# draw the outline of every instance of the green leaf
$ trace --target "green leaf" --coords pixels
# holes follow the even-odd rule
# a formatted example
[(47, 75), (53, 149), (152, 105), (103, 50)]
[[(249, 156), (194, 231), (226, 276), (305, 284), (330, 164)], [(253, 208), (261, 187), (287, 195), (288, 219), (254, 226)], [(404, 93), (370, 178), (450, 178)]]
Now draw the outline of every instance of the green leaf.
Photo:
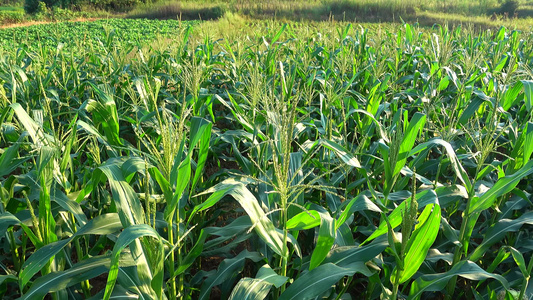
[(89, 99), (86, 106), (87, 111), (92, 112), (92, 119), (96, 127), (102, 129), (106, 137), (108, 142), (115, 146), (123, 146), (122, 140), (119, 135), (120, 131), (119, 120), (116, 104), (113, 98), (113, 94), (104, 91), (95, 85), (89, 82), (95, 92), (100, 100), (101, 102)]
[[(214, 199), (209, 198), (206, 202), (209, 202), (209, 205), (213, 205), (225, 195), (231, 195), (241, 206), (246, 212), (252, 221), (254, 229), (259, 236), (275, 253), (285, 258), (288, 254), (283, 252), (283, 243), (280, 235), (259, 204), (258, 200), (255, 197), (242, 183), (230, 178), (220, 183), (201, 194), (213, 193)], [(200, 208), (194, 210), (201, 210)]]
[[(119, 236), (114, 246), (113, 250), (111, 263), (108, 277), (104, 295), (104, 299), (107, 300), (110, 298), (113, 289), (118, 275), (119, 261), (120, 255), (124, 249), (134, 241), (142, 237), (149, 236), (158, 239), (161, 243), (159, 234), (151, 227), (145, 224), (136, 224), (138, 225), (133, 225), (126, 228), (124, 230)], [(136, 261), (135, 257), (132, 258)]]
[(202, 285), (199, 298), (201, 300), (208, 299), (212, 288), (217, 285), (236, 276), (244, 267), (245, 259), (249, 259), (255, 262), (259, 261), (264, 258), (257, 252), (249, 252), (245, 250), (241, 252), (235, 258), (227, 259), (221, 262), (217, 271), (215, 274), (207, 278)]
[(417, 112), (411, 119), (407, 128), (405, 132), (404, 131), (404, 136), (399, 148), (399, 151), (397, 160), (393, 170), (392, 177), (396, 176), (405, 165), (408, 157), (410, 156), (410, 152), (413, 148), (415, 142), (419, 132), (423, 129), (426, 119), (426, 115)]
[(149, 164), (147, 164), (145, 160), (143, 158), (139, 157), (132, 157), (128, 158), (125, 158), (125, 160), (121, 167), (123, 175), (127, 183), (131, 182), (132, 177), (136, 174), (134, 173), (139, 173), (144, 174), (146, 169), (149, 169), (153, 167)]
[(321, 221), (317, 240), (315, 248), (312, 253), (310, 263), (309, 270), (316, 268), (325, 258), (331, 249), (334, 243), (336, 236), (336, 232), (334, 220), (327, 212), (325, 213), (320, 213)]
[(196, 259), (202, 252), (205, 241), (207, 235), (203, 229), (202, 229), (200, 233), (200, 235), (196, 240), (196, 242), (192, 249), (190, 250), (182, 261), (177, 270), (175, 271), (174, 276), (176, 277), (184, 272), (193, 264)]
[(1, 232), (5, 233), (10, 226), (16, 225), (20, 223), (20, 220), (9, 212), (5, 212), (0, 214), (0, 232)]
[(198, 155), (197, 164), (193, 180), (191, 186), (191, 190), (193, 190), (199, 180), (206, 162), (209, 148), (209, 144), (211, 136), (211, 130), (213, 124), (202, 118), (194, 117), (191, 120), (191, 135), (189, 147), (191, 148), (190, 153), (192, 153), (192, 148), (199, 142), (199, 148)]
[(265, 264), (265, 265), (261, 267), (256, 275), (256, 279), (261, 279), (273, 285), (277, 288), (281, 287), (282, 285), (286, 283), (289, 278), (287, 277), (278, 275), (268, 264)]
[(506, 176), (500, 179), (487, 191), (476, 200), (471, 202), (470, 208), (468, 210), (469, 214), (480, 212), (491, 207), (497, 198), (510, 192), (517, 186), (521, 179), (533, 173), (533, 160), (531, 160), (515, 173), (511, 175)]
[(479, 244), (471, 255), (470, 254), (469, 260), (474, 261), (474, 262), (481, 258), (490, 247), (495, 244), (502, 241), (505, 236), (509, 233), (514, 232), (520, 229), (523, 224), (528, 224), (533, 225), (533, 212), (529, 212), (524, 214), (518, 218), (513, 220), (509, 219), (503, 219), (494, 224), (485, 232), (483, 241)]
[(24, 136), (25, 135), (21, 135), (16, 143), (12, 145), (5, 150), (0, 157), (0, 177), (7, 175), (14, 171), (17, 167), (29, 159), (30, 158), (18, 158), (18, 150), (23, 140)]
[(521, 80), (522, 83), (524, 87), (525, 101), (526, 108), (528, 112), (531, 112), (533, 107), (533, 81), (531, 80)]
[(268, 264), (261, 267), (256, 275), (256, 278), (249, 278), (247, 277), (240, 280), (235, 287), (232, 292), (229, 299), (244, 300), (252, 299), (257, 300), (264, 299), (267, 295), (273, 285), (278, 288), (285, 283), (288, 279), (288, 277), (281, 276), (274, 272)]
[(525, 260), (521, 252), (512, 247), (508, 247), (517, 265), (525, 278), (528, 278), (532, 275), (530, 274), (529, 274)]
[[(502, 97), (501, 101), (501, 105), (504, 110), (507, 111), (513, 106), (520, 100), (519, 94), (522, 90), (523, 86), (527, 90), (526, 85), (523, 80), (522, 82), (518, 81), (511, 85), (509, 85)], [(527, 98), (526, 101), (527, 103)]]
[(255, 279), (246, 277), (240, 280), (234, 288), (229, 298), (230, 299), (241, 300), (261, 300), (267, 297), (272, 285), (265, 281), (261, 279)]
[(286, 226), (287, 230), (305, 230), (313, 228), (319, 226), (321, 222), (320, 213), (315, 210), (309, 210), (301, 212), (287, 221)]
[(528, 162), (533, 152), (533, 122), (528, 122), (524, 127), (520, 136), (513, 147), (510, 157), (514, 158), (510, 163), (508, 169), (511, 173), (521, 168), (527, 162)]
[[(153, 299), (154, 297), (143, 292), (146, 288), (144, 287), (145, 283), (140, 282), (136, 266), (131, 267), (127, 267), (123, 265), (119, 269), (119, 275), (117, 279), (118, 286), (120, 286), (132, 292), (137, 295), (139, 299)], [(102, 297), (98, 299), (102, 299), (105, 292), (105, 288), (101, 292)], [(115, 291), (114, 287), (112, 295)], [(128, 254), (123, 253), (124, 256)]]
[(510, 288), (509, 284), (505, 278), (500, 275), (488, 273), (472, 261), (462, 261), (453, 266), (448, 272), (428, 275), (425, 275), (418, 278), (412, 283), (408, 300), (413, 299), (418, 299), (424, 291), (439, 291), (443, 290), (450, 279), (456, 276), (460, 276), (467, 279), (479, 281), (490, 278), (498, 280), (506, 289)]
[(179, 165), (177, 169), (177, 177), (175, 185), (176, 187), (172, 195), (171, 202), (167, 202), (167, 206), (165, 208), (164, 212), (164, 216), (165, 220), (168, 220), (170, 216), (174, 216), (175, 212), (179, 205), (179, 201), (180, 201), (186, 188), (189, 184), (191, 175), (191, 161), (189, 157), (186, 157)]
[(361, 168), (361, 166), (358, 160), (346, 149), (340, 145), (334, 142), (327, 140), (322, 139), (318, 142), (326, 148), (332, 151), (346, 164), (352, 167), (357, 168)]
[(50, 199), (60, 205), (64, 209), (69, 212), (73, 214), (76, 219), (81, 227), (87, 223), (87, 218), (84, 213), (79, 203), (75, 201), (70, 199), (61, 191), (57, 189), (53, 189), (50, 193)]
[(24, 287), (34, 275), (42, 269), (50, 260), (53, 257), (75, 238), (79, 236), (87, 234), (104, 235), (113, 233), (123, 228), (119, 218), (115, 212), (110, 214), (105, 214), (98, 216), (91, 220), (74, 234), (70, 238), (46, 245), (36, 250), (25, 262), (21, 269), (19, 276), (19, 281), (21, 286)]
[(364, 194), (361, 194), (347, 202), (346, 206), (337, 220), (335, 225), (337, 229), (343, 224), (344, 224), (351, 214), (352, 215), (354, 212), (359, 211), (368, 210), (380, 213), (381, 209), (375, 204)]
[(24, 127), (32, 139), (34, 144), (37, 146), (50, 145), (54, 139), (49, 135), (44, 133), (40, 126), (32, 119), (22, 107), (19, 103), (12, 103), (11, 106), (20, 122)]
[[(424, 261), (430, 248), (433, 244), (439, 231), (441, 215), (440, 205), (435, 204), (426, 206), (425, 211), (431, 211), (431, 213), (427, 219), (423, 222), (419, 217), (419, 222), (416, 226), (415, 230), (409, 239), (406, 248), (406, 254), (404, 260), (404, 269), (400, 277), (400, 283), (403, 283), (410, 279), (418, 270)], [(424, 215), (423, 211), (420, 217)]]
[(490, 102), (488, 101), (490, 100), (479, 97), (475, 97), (468, 105), (466, 109), (462, 112), (461, 116), (458, 121), (459, 124), (465, 125), (476, 112), (479, 108), (484, 102)]
[(388, 245), (388, 243), (385, 239), (381, 240), (377, 239), (369, 245), (361, 246), (351, 246), (337, 247), (330, 251), (327, 257), (323, 263), (332, 263), (336, 265), (341, 267), (345, 267), (350, 265), (354, 263), (363, 262), (369, 261), (377, 256), (385, 250)]
[[(139, 299), (139, 295), (131, 293), (120, 285), (116, 285), (113, 291), (113, 292), (110, 297), (110, 300), (116, 300)], [(92, 297), (86, 300), (99, 300), (103, 299), (104, 291), (105, 290), (102, 290)]]
[[(125, 179), (122, 166), (125, 161), (123, 158), (111, 158), (97, 169), (104, 173), (108, 180), (119, 215), (124, 227), (126, 227), (137, 224), (143, 224), (145, 221), (143, 208), (135, 192)], [(100, 172), (95, 172), (93, 177), (95, 182), (99, 182)]]
[(498, 252), (498, 253), (489, 266), (486, 270), (487, 272), (492, 273), (498, 266), (498, 265), (504, 261), (511, 255), (510, 252), (506, 251), (506, 249), (502, 247)]
[(470, 180), (468, 175), (462, 166), (453, 148), (450, 143), (438, 138), (434, 138), (427, 142), (422, 143), (417, 146), (410, 151), (409, 156), (411, 156), (424, 150), (439, 145), (444, 147), (453, 169), (455, 172), (458, 179), (464, 184), (467, 189), (467, 191), (471, 191), (472, 187)]
[(374, 123), (378, 128), (378, 129), (380, 136), (384, 141), (389, 142), (386, 131), (385, 130), (383, 127), (383, 125), (379, 123), (379, 122), (370, 112), (360, 109), (352, 109), (347, 115), (347, 117), (353, 113), (356, 113), (354, 112), (365, 114), (370, 120), (374, 122)]
[(207, 194), (212, 194), (206, 200), (199, 204), (195, 206), (191, 212), (191, 216), (198, 212), (205, 210), (213, 206), (225, 196), (231, 193), (232, 189), (234, 188), (235, 184), (241, 184), (233, 179), (227, 179), (214, 186), (203, 192), (194, 196), (195, 197), (201, 196)]
[(279, 298), (281, 300), (293, 300), (295, 299), (300, 300), (311, 299), (330, 289), (332, 285), (336, 283), (345, 276), (351, 276), (357, 272), (367, 275), (372, 273), (367, 268), (364, 263), (358, 263), (352, 264), (344, 268), (335, 265), (331, 263), (326, 263), (302, 275), (291, 284)]
[[(98, 256), (86, 259), (74, 265), (70, 268), (64, 271), (50, 273), (35, 280), (28, 291), (18, 299), (23, 300), (42, 299), (46, 294), (63, 290), (75, 284), (98, 276), (108, 271), (111, 260), (109, 256)], [(131, 259), (131, 255), (127, 254), (122, 256), (119, 263), (123, 266), (134, 266), (135, 262)]]
[(286, 29), (287, 28), (287, 24), (283, 24), (282, 28), (278, 31), (274, 37), (272, 37), (271, 42), (271, 44), (275, 44), (277, 41), (281, 36)]
[(85, 122), (81, 120), (77, 120), (77, 125), (91, 135), (92, 135), (98, 139), (98, 141), (107, 147), (107, 149), (112, 155), (114, 157), (118, 156), (118, 152), (111, 145), (108, 141), (106, 137), (100, 134), (96, 128), (92, 125)]
[[(416, 199), (418, 203), (418, 208), (421, 209), (426, 206), (430, 204), (438, 204), (438, 200), (435, 191), (431, 190), (425, 190), (416, 194)], [(393, 229), (400, 225), (402, 221), (402, 213), (405, 209), (406, 204), (410, 201), (411, 197), (409, 197), (396, 207), (393, 211), (388, 217), (388, 219)], [(377, 230), (369, 237), (365, 240), (364, 244), (388, 232), (388, 228), (387, 223), (383, 220), (380, 224)]]
[(0, 275), (0, 286), (5, 282), (13, 282), (17, 280), (17, 277), (13, 275)]

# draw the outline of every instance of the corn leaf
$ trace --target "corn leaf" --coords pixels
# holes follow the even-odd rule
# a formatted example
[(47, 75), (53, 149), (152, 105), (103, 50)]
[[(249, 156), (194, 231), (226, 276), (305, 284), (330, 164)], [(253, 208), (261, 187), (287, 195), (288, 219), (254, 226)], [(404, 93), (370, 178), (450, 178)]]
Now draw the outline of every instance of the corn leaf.
[(508, 281), (500, 275), (489, 273), (485, 271), (475, 263), (470, 261), (461, 261), (452, 267), (448, 272), (421, 276), (412, 283), (408, 299), (419, 299), (424, 291), (440, 291), (445, 287), (449, 280), (456, 276), (460, 276), (467, 279), (477, 281), (491, 278), (499, 281), (506, 289), (510, 288)]
[[(108, 271), (111, 260), (110, 256), (96, 256), (84, 260), (76, 264), (70, 268), (64, 271), (54, 272), (38, 278), (33, 283), (28, 291), (20, 298), (21, 300), (42, 299), (46, 294), (63, 290), (75, 284), (98, 276)], [(120, 263), (123, 266), (133, 266), (135, 263), (129, 254), (121, 256)]]
[(332, 285), (333, 285), (345, 276), (351, 276), (357, 272), (368, 275), (372, 274), (365, 265), (364, 263), (357, 263), (351, 264), (344, 268), (335, 265), (331, 263), (326, 263), (302, 275), (292, 283), (280, 297), (279, 300), (293, 300), (297, 299), (300, 300), (311, 299), (330, 289)]
[[(114, 246), (112, 256), (109, 273), (105, 290), (103, 299), (109, 300), (117, 278), (118, 274), (120, 254), (121, 254), (123, 249), (124, 249), (134, 241), (142, 237), (148, 236), (160, 240), (161, 238), (157, 232), (152, 228), (145, 224), (138, 224), (127, 227), (120, 235)], [(135, 261), (135, 257), (131, 257)]]
[(34, 275), (38, 273), (50, 260), (52, 258), (76, 237), (88, 234), (97, 235), (104, 235), (113, 233), (123, 228), (117, 213), (111, 213), (109, 214), (105, 214), (98, 216), (91, 220), (68, 239), (58, 241), (44, 246), (36, 250), (25, 262), (19, 275), (19, 281), (21, 286), (24, 287)]
[[(424, 190), (424, 191), (417, 193), (415, 197), (418, 203), (418, 208), (421, 209), (426, 206), (430, 204), (438, 204), (438, 200), (435, 191), (431, 190)], [(406, 204), (410, 201), (411, 197), (409, 197), (396, 207), (393, 211), (388, 217), (389, 222), (393, 229), (400, 225), (402, 221), (402, 213), (405, 209)], [(378, 229), (369, 237), (365, 240), (364, 244), (388, 232), (388, 228), (387, 223), (383, 220), (378, 227)]]
[(533, 159), (527, 163), (520, 169), (516, 172), (511, 175), (506, 176), (498, 180), (491, 188), (478, 198), (474, 198), (468, 211), (471, 214), (475, 213), (480, 212), (491, 207), (498, 197), (502, 196), (510, 192), (517, 186), (521, 179), (533, 173)]
[(377, 212), (381, 212), (381, 209), (375, 204), (364, 194), (360, 194), (349, 201), (347, 201), (344, 209), (337, 220), (335, 226), (337, 229), (346, 222), (350, 215), (357, 211), (363, 211), (365, 210)]
[(476, 261), (482, 257), (491, 246), (498, 242), (501, 242), (504, 237), (509, 233), (518, 231), (524, 224), (528, 224), (533, 225), (533, 212), (529, 212), (524, 214), (518, 218), (513, 220), (509, 219), (503, 219), (494, 224), (485, 232), (483, 241), (476, 248), (469, 258), (472, 261)]
[(525, 98), (525, 102), (526, 108), (528, 112), (531, 112), (533, 108), (533, 81), (531, 80), (523, 80), (521, 81), (524, 87)]
[(336, 235), (335, 223), (333, 218), (327, 213), (320, 213), (320, 227), (318, 233), (317, 241), (314, 249), (312, 253), (310, 263), (309, 270), (316, 268), (325, 258), (331, 249), (335, 241)]
[(240, 280), (235, 287), (230, 295), (230, 299), (246, 300), (250, 299), (259, 300), (266, 298), (272, 286), (274, 286), (278, 288), (285, 283), (288, 279), (288, 277), (281, 276), (274, 272), (268, 264), (260, 268), (255, 278), (249, 278), (247, 277)]
[(399, 150), (398, 157), (395, 165), (393, 170), (392, 177), (396, 176), (405, 165), (409, 156), (410, 156), (410, 152), (413, 148), (415, 142), (418, 135), (422, 130), (424, 126), (426, 119), (425, 115), (417, 112), (411, 119), (404, 134), (403, 139), (400, 145)]
[(286, 224), (286, 228), (290, 230), (305, 230), (313, 228), (319, 226), (321, 222), (320, 213), (315, 210), (307, 210), (300, 213), (288, 220)]
[(232, 179), (228, 179), (210, 189), (203, 193), (213, 193), (213, 195), (207, 200), (208, 204), (204, 204), (194, 210), (197, 211), (213, 205), (225, 195), (231, 195), (242, 207), (246, 212), (252, 221), (253, 227), (255, 231), (264, 242), (276, 253), (281, 256), (285, 256), (288, 254), (283, 252), (283, 245), (280, 235), (276, 230), (273, 224), (262, 209), (254, 195), (247, 189), (245, 185)]
[(249, 259), (255, 262), (259, 261), (264, 258), (257, 252), (249, 252), (245, 250), (235, 257), (230, 259), (225, 259), (220, 265), (216, 273), (206, 279), (202, 285), (199, 297), (200, 300), (208, 299), (213, 287), (223, 282), (231, 279), (237, 275), (244, 267), (245, 259)]
[(197, 237), (195, 245), (193, 247), (187, 254), (181, 262), (181, 263), (176, 271), (175, 270), (174, 276), (178, 276), (184, 272), (193, 264), (196, 259), (202, 252), (207, 234), (204, 230), (201, 230), (199, 237)]
[(0, 214), (0, 232), (6, 232), (8, 228), (14, 225), (16, 225), (20, 223), (20, 220), (12, 214), (8, 212), (5, 212)]
[(332, 263), (336, 265), (341, 267), (345, 267), (350, 265), (354, 263), (363, 262), (369, 261), (377, 256), (385, 250), (388, 245), (387, 239), (377, 239), (369, 245), (359, 246), (351, 246), (337, 247), (330, 251), (327, 257), (323, 263)]
[(410, 279), (418, 270), (424, 261), (430, 248), (433, 244), (439, 231), (441, 215), (440, 205), (432, 204), (425, 207), (424, 211), (431, 211), (431, 213), (427, 219), (421, 220), (424, 212), (420, 215), (419, 222), (409, 240), (406, 247), (406, 253), (404, 259), (404, 269), (401, 274), (399, 283), (403, 283)]
[[(193, 190), (198, 182), (200, 178), (207, 159), (211, 135), (212, 124), (203, 118), (193, 117), (191, 121), (191, 134), (189, 147), (193, 147), (198, 144), (199, 146), (197, 163), (195, 172), (193, 180), (191, 186), (191, 190)], [(192, 149), (189, 151), (192, 152)]]

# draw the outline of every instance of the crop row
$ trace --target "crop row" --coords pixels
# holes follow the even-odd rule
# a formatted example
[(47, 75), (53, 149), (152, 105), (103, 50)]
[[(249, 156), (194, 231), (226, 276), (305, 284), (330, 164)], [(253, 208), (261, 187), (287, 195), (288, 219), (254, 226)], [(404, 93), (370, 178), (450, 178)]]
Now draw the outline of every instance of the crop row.
[[(182, 299), (277, 299), (426, 298), (527, 299), (533, 292), (529, 280), (533, 265), (531, 184), (533, 143), (533, 40), (529, 34), (504, 29), (479, 33), (443, 27), (424, 29), (406, 24), (395, 28), (360, 29), (349, 24), (306, 26), (259, 23), (250, 27), (247, 33), (232, 39), (195, 36), (195, 28), (184, 24), (135, 21), (139, 29), (134, 35), (106, 32), (97, 40), (79, 38), (78, 26), (65, 30), (73, 35), (38, 40), (21, 47), (4, 47), (0, 59), (0, 233), (0, 297), (34, 299), (50, 295), (55, 299), (105, 298)], [(146, 35), (144, 26), (177, 31), (156, 41)], [(98, 22), (88, 35), (101, 36)]]

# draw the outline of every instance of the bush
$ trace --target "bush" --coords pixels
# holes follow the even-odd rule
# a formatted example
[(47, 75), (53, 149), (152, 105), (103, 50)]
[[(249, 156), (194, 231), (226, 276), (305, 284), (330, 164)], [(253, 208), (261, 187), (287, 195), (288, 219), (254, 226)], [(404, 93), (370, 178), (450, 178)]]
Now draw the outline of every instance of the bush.
[(36, 0), (26, 0), (24, 4), (24, 10), (29, 14), (33, 14), (37, 11), (39, 4), (40, 1)]
[(93, 7), (100, 9), (104, 9), (118, 11), (128, 10), (140, 4), (150, 4), (158, 0), (101, 0), (87, 0)]
[(165, 19), (173, 19), (180, 18), (183, 20), (196, 20), (200, 19), (205, 20), (211, 20), (218, 19), (225, 15), (226, 11), (228, 10), (226, 6), (219, 5), (203, 7), (189, 6), (184, 6), (179, 3), (169, 3), (160, 5), (139, 7), (128, 15), (131, 18)]
[(37, 0), (25, 0), (24, 5), (24, 10), (29, 14), (42, 13), (49, 9), (51, 9), (56, 6), (60, 4), (60, 0), (45, 0), (41, 1)]
[(519, 4), (519, 1), (517, 0), (506, 0), (506, 1), (502, 3), (499, 9), (499, 13), (501, 14), (505, 14), (506, 13), (509, 15), (511, 15), (515, 13), (518, 8)]
[(75, 15), (71, 10), (59, 8), (60, 7), (54, 7), (52, 11), (52, 16), (53, 20), (60, 21), (70, 20), (74, 18), (76, 16)]
[(8, 12), (0, 11), (0, 24), (7, 24), (20, 23), (24, 20), (24, 16), (23, 12)]
[(40, 2), (44, 3), (48, 10), (52, 10), (55, 8), (67, 9), (79, 11), (83, 7), (88, 7), (97, 9), (101, 9), (119, 11), (128, 10), (137, 5), (143, 3), (149, 3), (156, 2), (153, 0), (24, 0), (24, 8), (26, 13), (33, 14), (37, 13), (39, 6)]

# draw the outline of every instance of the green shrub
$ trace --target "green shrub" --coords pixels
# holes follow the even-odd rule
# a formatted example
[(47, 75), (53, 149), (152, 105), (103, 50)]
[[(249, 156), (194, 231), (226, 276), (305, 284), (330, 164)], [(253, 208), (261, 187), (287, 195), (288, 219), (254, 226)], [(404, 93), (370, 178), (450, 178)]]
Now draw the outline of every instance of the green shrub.
[(4, 11), (0, 11), (0, 24), (6, 24), (19, 23), (23, 21), (24, 19), (24, 13), (20, 12), (14, 12)]
[(499, 9), (499, 13), (501, 14), (505, 14), (506, 13), (509, 15), (511, 15), (515, 13), (519, 6), (519, 1), (515, 0), (506, 0), (506, 1), (502, 3)]
[(61, 21), (69, 20), (74, 18), (75, 17), (75, 13), (72, 11), (68, 9), (63, 9), (59, 7), (54, 7), (52, 11), (52, 17), (54, 20)]
[(349, 19), (359, 18), (363, 17), (368, 18), (377, 18), (385, 20), (389, 20), (397, 16), (405, 17), (414, 15), (416, 14), (414, 6), (404, 5), (395, 1), (387, 1), (373, 2), (371, 1), (363, 2), (347, 0), (330, 0), (325, 5), (326, 13), (330, 13), (337, 16), (342, 15)]
[(24, 10), (29, 14), (43, 13), (46, 9), (50, 9), (56, 6), (61, 4), (59, 0), (45, 0), (41, 1), (37, 0), (25, 0), (24, 5)]
[(226, 7), (221, 5), (202, 7), (184, 6), (179, 3), (169, 3), (161, 5), (140, 7), (134, 11), (131, 11), (130, 18), (164, 19), (173, 19), (180, 18), (183, 20), (212, 20), (221, 18), (228, 11)]
[(24, 8), (26, 12), (27, 13), (32, 14), (36, 12), (38, 8), (39, 4), (40, 1), (36, 0), (26, 0), (24, 4)]

